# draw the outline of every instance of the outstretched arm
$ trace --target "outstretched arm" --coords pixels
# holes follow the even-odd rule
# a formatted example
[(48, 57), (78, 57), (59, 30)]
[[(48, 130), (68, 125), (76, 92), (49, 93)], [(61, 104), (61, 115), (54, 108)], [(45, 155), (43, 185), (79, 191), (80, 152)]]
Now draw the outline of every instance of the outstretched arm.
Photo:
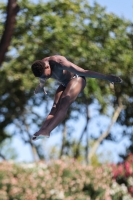
[(97, 72), (89, 70), (85, 70), (82, 68), (74, 64), (66, 59), (65, 57), (61, 56), (55, 56), (55, 58), (54, 58), (56, 62), (59, 62), (63, 68), (64, 69), (69, 71), (78, 75), (87, 77), (100, 79), (107, 80), (111, 82), (121, 83), (122, 81), (122, 79), (121, 78), (114, 75), (107, 75)]

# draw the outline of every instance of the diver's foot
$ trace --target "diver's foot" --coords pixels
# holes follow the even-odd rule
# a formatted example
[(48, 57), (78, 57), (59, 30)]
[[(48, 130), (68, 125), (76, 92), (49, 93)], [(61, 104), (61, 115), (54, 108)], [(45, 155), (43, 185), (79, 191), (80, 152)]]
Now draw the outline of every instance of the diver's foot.
[(36, 140), (40, 139), (49, 138), (50, 137), (50, 133), (49, 133), (43, 129), (40, 130), (33, 135), (32, 140)]

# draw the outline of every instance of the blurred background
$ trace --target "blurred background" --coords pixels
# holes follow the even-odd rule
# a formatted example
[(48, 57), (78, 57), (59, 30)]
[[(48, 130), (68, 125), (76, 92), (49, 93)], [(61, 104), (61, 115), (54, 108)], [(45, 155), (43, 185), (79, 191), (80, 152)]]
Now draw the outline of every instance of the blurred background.
[[(133, 152), (133, 49), (133, 2), (129, 0), (114, 1), (100, 0), (95, 1), (91, 0), (51, 0), (47, 1), (29, 0), (1, 0), (0, 5), (0, 79), (1, 81), (0, 88), (0, 162), (13, 160), (17, 163), (34, 163), (40, 161), (46, 161), (64, 159), (73, 159), (83, 164), (87, 165), (97, 166), (105, 164), (111, 164), (118, 165), (124, 162)], [(106, 74), (114, 74), (123, 78), (123, 83), (114, 85), (102, 80), (90, 79), (88, 77), (86, 87), (75, 102), (71, 106), (64, 121), (56, 128), (52, 131), (49, 139), (34, 141), (31, 140), (33, 134), (40, 129), (42, 123), (50, 111), (52, 105), (55, 92), (59, 84), (51, 79), (47, 81), (46, 85), (47, 95), (40, 93), (34, 96), (34, 90), (39, 81), (31, 72), (31, 65), (35, 60), (44, 58), (51, 55), (62, 55), (72, 62), (85, 69), (96, 71)]]

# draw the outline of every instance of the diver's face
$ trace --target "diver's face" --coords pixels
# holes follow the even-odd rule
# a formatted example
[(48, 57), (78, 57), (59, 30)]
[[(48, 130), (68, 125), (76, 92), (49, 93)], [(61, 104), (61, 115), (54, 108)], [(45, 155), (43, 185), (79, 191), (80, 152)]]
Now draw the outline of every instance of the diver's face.
[(51, 66), (50, 68), (49, 62), (45, 62), (45, 66), (44, 73), (39, 77), (42, 78), (50, 78), (51, 76)]

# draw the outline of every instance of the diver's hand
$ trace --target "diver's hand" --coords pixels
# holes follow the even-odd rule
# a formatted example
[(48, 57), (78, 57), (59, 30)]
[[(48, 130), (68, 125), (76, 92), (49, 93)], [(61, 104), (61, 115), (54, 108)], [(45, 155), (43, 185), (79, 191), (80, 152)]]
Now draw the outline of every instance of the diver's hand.
[(34, 94), (41, 93), (43, 90), (44, 94), (48, 94), (47, 93), (45, 89), (44, 84), (40, 82), (39, 84), (34, 91)]
[(120, 77), (113, 75), (107, 75), (107, 79), (112, 83), (122, 83), (123, 81)]
[(39, 93), (43, 91), (43, 88), (40, 82), (36, 88), (35, 87), (34, 94), (35, 94)]

